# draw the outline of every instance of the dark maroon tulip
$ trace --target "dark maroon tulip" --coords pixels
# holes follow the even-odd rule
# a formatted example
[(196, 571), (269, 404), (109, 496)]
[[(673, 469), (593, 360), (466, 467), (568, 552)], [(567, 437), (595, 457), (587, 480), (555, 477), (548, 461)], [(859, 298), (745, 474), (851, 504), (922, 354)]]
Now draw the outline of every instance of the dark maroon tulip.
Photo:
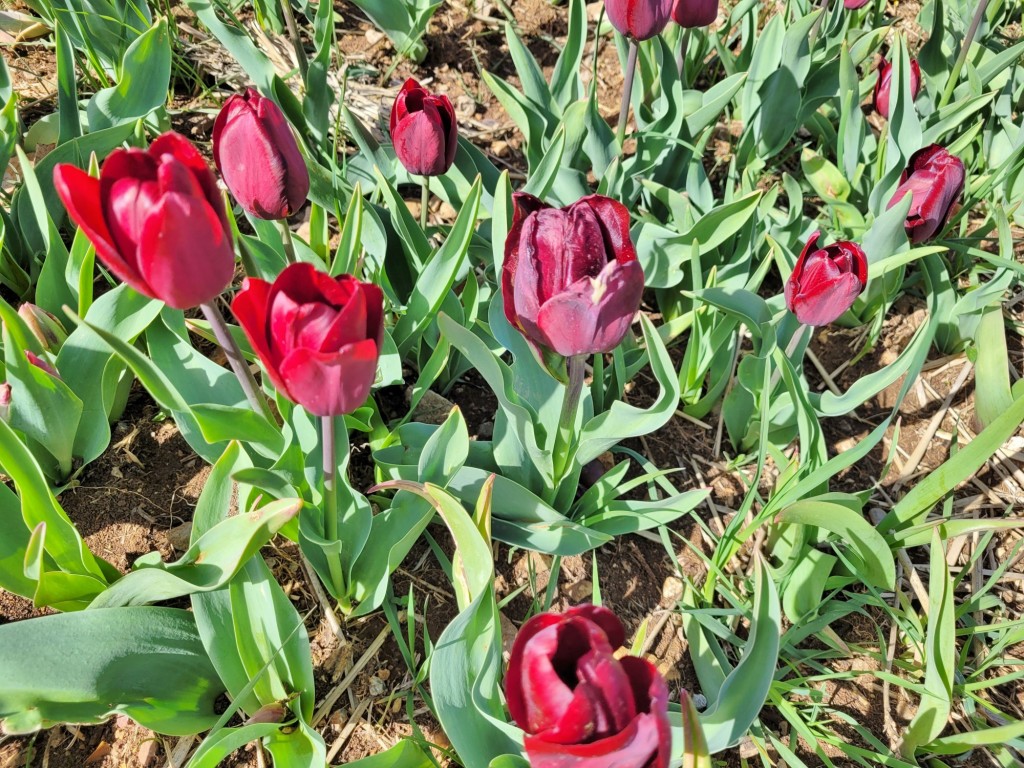
[(850, 308), (856, 298), (865, 288), (867, 281), (867, 259), (863, 250), (853, 242), (843, 241), (818, 249), (816, 244), (821, 235), (820, 231), (815, 231), (807, 242), (785, 287), (786, 305), (802, 324), (814, 326), (827, 325), (835, 320)]
[(514, 194), (514, 219), (506, 240), (502, 284), (505, 314), (511, 325), (521, 331), (531, 343), (565, 356), (605, 352), (614, 349), (623, 339), (638, 308), (645, 279), (629, 234), (629, 212), (621, 203), (600, 195), (588, 196), (565, 208), (555, 209), (529, 194)]
[(719, 8), (718, 0), (675, 0), (671, 15), (672, 19), (679, 25), (686, 28), (695, 28), (709, 25), (717, 18)]
[(97, 255), (114, 274), (138, 292), (181, 310), (211, 301), (227, 287), (233, 275), (235, 261), (228, 221), (215, 177), (195, 147), (181, 135), (171, 132), (159, 136), (146, 151), (135, 149), (115, 149), (104, 162), (98, 180), (71, 164), (58, 164), (54, 170), (54, 184), (72, 219), (83, 229), (95, 247)]
[(909, 158), (908, 165), (901, 176), (900, 183), (886, 208), (890, 208), (902, 199), (908, 192), (912, 194), (912, 201), (905, 224), (908, 238), (916, 244), (929, 240), (943, 229), (950, 215), (953, 206), (963, 190), (965, 182), (965, 169), (962, 161), (937, 144), (932, 144), (917, 151)]
[(844, 8), (851, 10), (861, 8), (872, 0), (844, 0)]
[[(889, 118), (889, 109), (891, 82), (893, 67), (889, 61), (883, 58), (878, 66), (878, 76), (874, 91), (874, 107), (877, 112), (884, 117)], [(917, 60), (910, 60), (910, 82), (912, 98), (916, 98), (920, 88), (920, 68)]]
[(383, 336), (383, 294), (378, 286), (360, 281), (349, 275), (331, 277), (306, 262), (289, 265), (272, 283), (248, 277), (232, 303), (233, 312), (276, 388), (315, 416), (334, 416), (353, 412), (365, 402), (375, 377)]
[(623, 35), (642, 42), (661, 33), (668, 24), (674, 0), (606, 0), (605, 7), (610, 23)]
[(410, 78), (403, 85), (392, 107), (390, 118), (390, 131), (396, 155), (409, 174), (424, 176), (437, 176), (446, 173), (454, 161), (458, 144), (457, 124), (454, 109), (447, 96), (431, 94), (414, 79)]
[(625, 636), (620, 620), (607, 608), (583, 604), (569, 609), (563, 614), (544, 613), (533, 617), (522, 626), (514, 641), (505, 682), (506, 699), (513, 719), (525, 732), (524, 745), (532, 768), (667, 768), (670, 759), (671, 737), (667, 708), (667, 684), (649, 661), (633, 656), (614, 657), (615, 651), (624, 644)]
[(234, 94), (226, 101), (216, 119), (213, 129), (213, 153), (215, 162), (229, 190), (245, 211), (259, 219), (278, 220), (291, 216), (305, 204), (310, 184), (309, 173), (294, 136), (280, 108), (271, 100), (264, 97), (250, 87), (244, 95)]

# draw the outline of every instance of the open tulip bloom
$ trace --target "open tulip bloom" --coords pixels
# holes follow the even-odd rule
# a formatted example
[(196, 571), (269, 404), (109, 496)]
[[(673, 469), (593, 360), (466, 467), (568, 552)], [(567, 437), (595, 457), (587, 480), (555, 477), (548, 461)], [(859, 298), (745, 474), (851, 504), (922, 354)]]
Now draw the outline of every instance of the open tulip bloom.
[(505, 682), (506, 699), (513, 719), (525, 732), (525, 750), (532, 768), (605, 768), (616, 765), (625, 768), (668, 768), (671, 745), (667, 685), (652, 663), (630, 655), (617, 657), (614, 652), (626, 642), (621, 622), (609, 609), (588, 604), (569, 608), (564, 614), (544, 613), (533, 617), (522, 626), (514, 641)]

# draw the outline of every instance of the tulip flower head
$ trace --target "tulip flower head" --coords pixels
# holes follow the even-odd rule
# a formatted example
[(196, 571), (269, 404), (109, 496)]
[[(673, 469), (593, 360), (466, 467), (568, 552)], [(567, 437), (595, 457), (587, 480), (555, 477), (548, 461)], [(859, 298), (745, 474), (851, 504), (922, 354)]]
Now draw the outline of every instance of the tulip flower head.
[(244, 95), (234, 94), (226, 101), (216, 119), (213, 130), (213, 152), (215, 163), (231, 193), (247, 213), (261, 219), (280, 220), (294, 214), (304, 203), (309, 191), (310, 182), (308, 170), (289, 125), (277, 104), (250, 87)]
[[(882, 116), (888, 119), (890, 111), (890, 95), (893, 66), (889, 61), (883, 58), (878, 66), (878, 76), (875, 87), (873, 100), (875, 110)], [(915, 99), (919, 93), (921, 80), (920, 67), (916, 59), (910, 61), (910, 77), (911, 97)]]
[(323, 417), (351, 413), (365, 402), (375, 377), (383, 336), (383, 294), (378, 286), (360, 281), (349, 275), (334, 277), (318, 271), (310, 264), (300, 262), (286, 267), (272, 284), (256, 278), (247, 278), (232, 304), (232, 310), (275, 387), (313, 415)]
[(828, 325), (846, 312), (867, 285), (867, 259), (865, 253), (857, 244), (847, 241), (838, 242), (820, 249), (816, 247), (821, 234), (817, 230), (811, 236), (804, 248), (785, 287), (785, 296), (787, 308), (794, 313), (801, 323), (812, 326)]
[(862, 7), (867, 4), (871, 0), (844, 0), (844, 5), (845, 9), (850, 10), (858, 9)]
[(629, 212), (621, 203), (600, 195), (590, 195), (563, 209), (554, 209), (530, 194), (514, 194), (514, 219), (506, 240), (501, 282), (506, 319), (540, 350), (547, 349), (565, 357), (611, 351), (622, 341), (638, 308), (643, 291), (644, 276), (629, 234)]
[(396, 156), (410, 174), (430, 177), (445, 174), (454, 162), (458, 144), (458, 133), (454, 109), (447, 96), (431, 94), (414, 79), (410, 78), (403, 85), (392, 107), (390, 118), (390, 131)]
[(707, 26), (716, 20), (719, 11), (718, 0), (675, 0), (671, 13), (671, 18), (680, 26), (686, 28), (694, 28)]
[(661, 33), (668, 23), (673, 5), (673, 0), (605, 0), (605, 8), (610, 22), (620, 34), (638, 41), (647, 40)]
[(965, 182), (965, 169), (962, 161), (937, 144), (933, 144), (916, 151), (909, 159), (907, 168), (903, 171), (898, 187), (886, 208), (890, 208), (910, 193), (912, 200), (905, 224), (907, 235), (912, 243), (917, 244), (927, 241), (939, 233), (948, 221), (953, 205), (962, 193)]
[(233, 276), (235, 262), (229, 224), (215, 177), (195, 147), (181, 135), (171, 132), (159, 136), (146, 151), (135, 149), (117, 149), (103, 163), (98, 180), (71, 164), (58, 164), (54, 170), (54, 186), (72, 218), (95, 245), (97, 256), (115, 275), (143, 295), (160, 300), (179, 310), (207, 303), (224, 291)]
[(534, 616), (521, 627), (514, 641), (505, 682), (506, 699), (513, 719), (525, 732), (524, 745), (532, 768), (607, 768), (612, 765), (627, 768), (667, 768), (670, 759), (671, 737), (667, 708), (667, 685), (653, 664), (643, 659), (627, 655), (616, 659), (615, 652), (626, 641), (621, 621), (607, 608), (581, 604), (561, 614), (547, 613)]

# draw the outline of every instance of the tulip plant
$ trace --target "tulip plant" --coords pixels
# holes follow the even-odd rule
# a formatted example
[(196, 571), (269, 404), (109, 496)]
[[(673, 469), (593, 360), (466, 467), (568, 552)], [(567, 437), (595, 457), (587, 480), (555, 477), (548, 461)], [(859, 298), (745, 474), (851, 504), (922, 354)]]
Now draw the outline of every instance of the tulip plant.
[[(719, 3), (715, 0), (571, 0), (553, 6), (556, 52), (549, 61), (518, 4), (355, 0), (392, 62), (379, 71), (340, 60), (338, 38), (356, 11), (323, 3), (187, 1), (173, 16), (143, 0), (29, 0), (0, 27), (35, 20), (17, 34), (49, 34), (57, 73), (54, 98), (27, 106), (16, 68), (0, 60), (0, 156), (6, 168), (0, 238), (0, 588), (48, 614), (0, 625), (0, 732), (15, 735), (124, 715), (162, 735), (200, 737), (187, 759), (188, 768), (214, 767), (251, 742), (260, 766), (326, 768), (362, 718), (352, 686), (380, 643), (327, 690), (312, 651), (314, 631), (345, 650), (374, 616), (410, 669), (384, 680), (387, 713), (404, 699), (412, 733), (388, 750), (349, 763), (360, 768), (679, 768), (760, 757), (765, 764), (915, 765), (988, 751), (994, 765), (1015, 765), (1023, 721), (1007, 706), (1020, 620), (998, 585), (1015, 558), (1015, 434), (1024, 420), (1019, 367), (1020, 227), (1024, 226), (1024, 47), (1019, 6), (1005, 0), (924, 0), (913, 31), (882, 2)], [(144, 553), (123, 573), (62, 505), (68, 489), (88, 482), (130, 400), (150, 398), (209, 469), (178, 559)], [(822, 687), (849, 680), (853, 668), (912, 704), (883, 729), (851, 720)], [(439, 66), (439, 10), (504, 38), (500, 65), (469, 46), (460, 66)], [(181, 13), (230, 71), (190, 76)], [(955, 422), (908, 429), (944, 366), (956, 366), (958, 383), (932, 397)], [(412, 554), (445, 578), (424, 586), (452, 611), (438, 634), (406, 557)], [(488, 123), (464, 111), (470, 60), (504, 116)], [(222, 102), (207, 132), (182, 120), (185, 91)], [(610, 575), (633, 538), (648, 546), (627, 595)], [(300, 568), (312, 612), (283, 581), (282, 556)], [(586, 590), (564, 590), (562, 563), (590, 565)], [(685, 662), (664, 659), (663, 632), (683, 635)], [(429, 711), (447, 738), (427, 738), (416, 719)], [(527, 582), (506, 590), (512, 561), (527, 563)], [(488, 130), (513, 132), (500, 153)]]

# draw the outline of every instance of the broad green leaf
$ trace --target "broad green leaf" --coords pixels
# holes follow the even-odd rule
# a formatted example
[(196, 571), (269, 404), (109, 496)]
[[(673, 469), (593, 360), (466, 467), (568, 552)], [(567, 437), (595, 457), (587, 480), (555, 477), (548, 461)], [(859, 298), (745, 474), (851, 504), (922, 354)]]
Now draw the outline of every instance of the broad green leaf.
[(755, 575), (753, 608), (750, 633), (742, 657), (737, 665), (724, 680), (712, 706), (700, 718), (710, 753), (715, 754), (738, 743), (760, 713), (773, 681), (778, 659), (781, 616), (778, 595), (770, 573), (763, 560), (759, 560)]
[(864, 581), (882, 590), (893, 589), (896, 577), (894, 559), (884, 538), (861, 514), (844, 506), (811, 498), (795, 502), (781, 511), (777, 517), (778, 522), (793, 523), (818, 527), (836, 534), (838, 538), (837, 544), (856, 567), (857, 574)]
[(229, 517), (213, 527), (195, 541), (179, 560), (171, 563), (153, 562), (147, 556), (142, 563), (137, 561), (133, 570), (97, 597), (89, 609), (135, 605), (171, 599), (198, 592), (223, 588), (241, 567), (286, 524), (298, 514), (302, 504), (297, 498), (272, 502), (258, 510)]
[(46, 616), (0, 626), (0, 645), (5, 649), (0, 658), (0, 718), (7, 733), (29, 733), (61, 723), (96, 724), (115, 714), (124, 714), (161, 734), (190, 735), (210, 728), (217, 720), (213, 704), (224, 689), (201, 643), (192, 614), (184, 610), (160, 607), (129, 607)]
[(131, 43), (120, 64), (120, 78), (115, 85), (98, 91), (90, 100), (87, 107), (90, 132), (134, 121), (147, 115), (166, 101), (171, 71), (171, 46), (167, 19), (162, 17), (156, 23)]

